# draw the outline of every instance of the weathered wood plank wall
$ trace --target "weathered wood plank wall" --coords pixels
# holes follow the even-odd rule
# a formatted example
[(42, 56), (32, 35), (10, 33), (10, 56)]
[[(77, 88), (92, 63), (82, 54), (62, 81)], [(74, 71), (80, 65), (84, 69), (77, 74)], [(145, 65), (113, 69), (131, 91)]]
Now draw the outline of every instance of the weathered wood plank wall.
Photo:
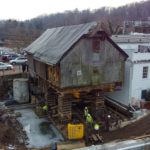
[(54, 66), (56, 67), (49, 65), (47, 65), (34, 59), (32, 56), (33, 55), (28, 54), (28, 56), (29, 68), (30, 73), (32, 76), (33, 78), (35, 75), (35, 73), (39, 75), (42, 78), (46, 80), (48, 80), (54, 85), (59, 87), (60, 85), (60, 67), (58, 66)]
[(35, 76), (35, 72), (34, 61), (33, 56), (29, 54), (27, 54), (28, 61), (29, 67), (29, 71), (31, 76), (34, 77)]
[(108, 40), (100, 41), (100, 47), (97, 51), (93, 50), (93, 40), (91, 39), (81, 39), (79, 42), (60, 63), (61, 71), (61, 86), (64, 87), (72, 87), (99, 85), (104, 83), (121, 82), (123, 81), (124, 69), (124, 58), (121, 54)]
[(46, 64), (43, 63), (36, 60), (34, 60), (35, 64), (35, 67), (34, 65), (36, 73), (41, 77), (41, 78), (46, 79)]
[(60, 86), (60, 67), (58, 66), (54, 66), (56, 67), (48, 65), (47, 72), (47, 80), (48, 80), (54, 85), (58, 87)]

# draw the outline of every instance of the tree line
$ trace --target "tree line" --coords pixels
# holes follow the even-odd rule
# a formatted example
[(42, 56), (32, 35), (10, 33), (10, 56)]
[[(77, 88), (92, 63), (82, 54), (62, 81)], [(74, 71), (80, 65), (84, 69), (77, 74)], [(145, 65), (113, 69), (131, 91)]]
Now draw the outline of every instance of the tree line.
[(4, 41), (7, 40), (21, 41), (21, 42), (17, 42), (17, 46), (20, 43), (21, 43), (20, 47), (25, 47), (28, 45), (47, 29), (50, 28), (69, 25), (73, 25), (85, 23), (95, 21), (101, 21), (102, 23), (102, 27), (108, 32), (114, 34), (121, 33), (120, 27), (122, 26), (122, 22), (126, 20), (132, 21), (139, 20), (144, 20), (148, 17), (150, 16), (150, 0), (146, 0), (148, 1), (144, 1), (137, 3), (132, 3), (128, 5), (122, 6), (117, 8), (103, 7), (99, 9), (91, 10), (87, 9), (87, 10), (80, 11), (76, 9), (72, 11), (66, 11), (62, 13), (58, 13), (49, 15), (45, 15), (29, 20), (24, 21), (10, 20), (0, 21), (0, 40)]

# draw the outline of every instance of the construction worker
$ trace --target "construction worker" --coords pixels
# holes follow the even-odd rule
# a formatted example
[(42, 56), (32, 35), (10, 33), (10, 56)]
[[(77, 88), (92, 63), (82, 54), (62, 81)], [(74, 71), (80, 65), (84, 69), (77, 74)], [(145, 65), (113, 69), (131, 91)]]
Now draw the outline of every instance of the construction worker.
[(94, 132), (97, 136), (99, 140), (103, 143), (104, 142), (102, 136), (101, 137), (99, 131), (100, 125), (99, 124), (95, 124), (94, 127)]
[(90, 114), (88, 114), (86, 118), (87, 124), (88, 122), (88, 127), (91, 127), (92, 129), (92, 122), (93, 122), (92, 118)]
[(99, 126), (100, 128), (99, 124), (95, 124), (94, 127), (95, 130), (99, 130)]
[(48, 106), (46, 105), (45, 104), (42, 108), (43, 111), (46, 116), (48, 110)]
[(99, 128), (100, 128), (99, 124), (95, 124), (94, 127), (95, 133), (98, 134), (99, 134)]
[(117, 127), (120, 128), (121, 128), (121, 124), (122, 120), (119, 119), (117, 123)]
[(88, 109), (89, 108), (85, 107), (84, 112), (85, 120), (88, 114)]
[(48, 110), (48, 106), (46, 105), (45, 105), (41, 108), (46, 111)]
[(111, 116), (112, 115), (107, 115), (105, 121), (106, 126), (106, 130), (109, 131), (110, 122)]

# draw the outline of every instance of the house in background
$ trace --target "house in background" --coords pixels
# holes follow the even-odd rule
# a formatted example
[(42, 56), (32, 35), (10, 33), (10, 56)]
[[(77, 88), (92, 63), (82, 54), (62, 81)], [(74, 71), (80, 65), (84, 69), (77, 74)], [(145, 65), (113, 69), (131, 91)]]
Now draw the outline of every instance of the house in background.
[(123, 34), (132, 32), (145, 33), (150, 33), (150, 17), (148, 17), (148, 18), (144, 20), (134, 21), (124, 21), (123, 24)]
[[(94, 109), (99, 106), (100, 102), (102, 103), (104, 99), (104, 91), (109, 91), (110, 89), (114, 89), (114, 91), (117, 86), (121, 86), (124, 80), (124, 70), (125, 60), (127, 59), (128, 55), (111, 40), (104, 31), (100, 29), (98, 24), (95, 22), (90, 23), (78, 25), (67, 26), (49, 29), (42, 34), (39, 38), (26, 48), (27, 55), (29, 63), (29, 67), (30, 75), (38, 80), (38, 86), (43, 94), (51, 110), (51, 104), (58, 106), (58, 112), (59, 116), (67, 117), (72, 115), (72, 97), (73, 93), (80, 93), (80, 100), (79, 107), (88, 105), (86, 102), (87, 98), (88, 100), (90, 108), (92, 105)], [(97, 98), (97, 91), (101, 91), (101, 97)], [(90, 97), (87, 95), (89, 94), (93, 95)]]
[(120, 91), (116, 91), (112, 93), (107, 93), (107, 95), (108, 97), (117, 101), (122, 104), (127, 105), (138, 105), (139, 107), (141, 99), (142, 100), (145, 100), (145, 94), (148, 89), (150, 89), (150, 35), (143, 34), (139, 35), (117, 35), (112, 36), (112, 38), (118, 45), (120, 47), (126, 52), (129, 56), (126, 62), (125, 67), (125, 79), (122, 90)]

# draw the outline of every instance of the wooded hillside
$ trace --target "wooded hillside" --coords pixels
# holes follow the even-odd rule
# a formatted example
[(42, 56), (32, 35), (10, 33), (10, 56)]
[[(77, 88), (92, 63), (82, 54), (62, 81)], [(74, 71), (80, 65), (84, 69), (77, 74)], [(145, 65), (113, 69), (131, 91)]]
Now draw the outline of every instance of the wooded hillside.
[(100, 21), (104, 22), (104, 24), (110, 28), (110, 27), (117, 28), (118, 25), (122, 26), (122, 21), (127, 20), (144, 20), (148, 17), (150, 16), (150, 0), (146, 1), (143, 1), (139, 3), (134, 3), (120, 7), (116, 8), (111, 8), (105, 7), (91, 11), (89, 10), (78, 11), (78, 8), (73, 11), (66, 11), (62, 13), (58, 13), (49, 15), (40, 16), (36, 18), (29, 20), (24, 21), (22, 22), (14, 20), (10, 20), (0, 21), (0, 40), (8, 40), (23, 41), (19, 43), (21, 43), (21, 47), (25, 47), (29, 44), (35, 39), (44, 31), (48, 28), (56, 27), (60, 26), (78, 24), (85, 23), (93, 21)]

